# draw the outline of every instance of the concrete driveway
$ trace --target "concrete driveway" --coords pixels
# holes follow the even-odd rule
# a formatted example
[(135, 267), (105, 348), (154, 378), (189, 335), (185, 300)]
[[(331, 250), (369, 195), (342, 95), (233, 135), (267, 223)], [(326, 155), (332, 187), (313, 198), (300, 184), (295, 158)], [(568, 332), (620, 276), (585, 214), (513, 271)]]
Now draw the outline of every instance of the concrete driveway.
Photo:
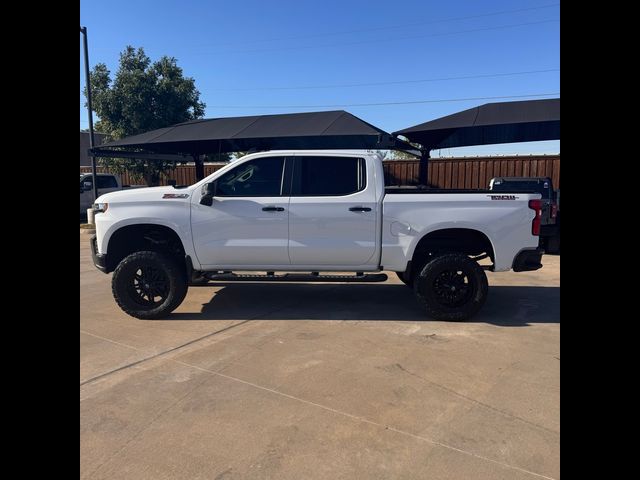
[(81, 322), (80, 371), (81, 479), (361, 479), (516, 479), (559, 478), (559, 399), (560, 391), (559, 256), (544, 256), (542, 270), (526, 273), (489, 273), (490, 295), (481, 313), (470, 322), (450, 323), (426, 320), (411, 291), (389, 272), (390, 280), (379, 284), (231, 284), (191, 288), (184, 303), (167, 320), (143, 321), (124, 315), (111, 296), (110, 279), (92, 266), (87, 235), (80, 235)]

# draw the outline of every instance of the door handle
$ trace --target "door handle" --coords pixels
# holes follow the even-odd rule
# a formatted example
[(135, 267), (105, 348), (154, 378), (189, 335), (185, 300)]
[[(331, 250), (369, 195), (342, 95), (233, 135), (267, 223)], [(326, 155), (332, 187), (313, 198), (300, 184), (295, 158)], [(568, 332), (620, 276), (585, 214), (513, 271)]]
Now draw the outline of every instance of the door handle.
[(282, 211), (286, 210), (282, 207), (268, 206), (262, 208), (262, 211)]
[(372, 210), (371, 208), (367, 207), (352, 207), (348, 210), (355, 212), (368, 212)]

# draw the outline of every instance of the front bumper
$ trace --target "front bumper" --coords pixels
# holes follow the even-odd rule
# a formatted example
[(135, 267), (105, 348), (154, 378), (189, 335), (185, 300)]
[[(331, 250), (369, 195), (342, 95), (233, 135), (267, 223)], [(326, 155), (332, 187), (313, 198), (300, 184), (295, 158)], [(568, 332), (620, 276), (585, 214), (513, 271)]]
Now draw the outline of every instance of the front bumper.
[(90, 240), (91, 251), (92, 257), (93, 262), (96, 267), (97, 268), (104, 273), (108, 273), (107, 268), (107, 254), (101, 254), (98, 252), (96, 235), (93, 235)]
[(515, 257), (512, 268), (514, 272), (529, 271), (537, 270), (542, 268), (541, 258), (544, 253), (544, 248), (537, 248), (530, 250), (523, 250)]

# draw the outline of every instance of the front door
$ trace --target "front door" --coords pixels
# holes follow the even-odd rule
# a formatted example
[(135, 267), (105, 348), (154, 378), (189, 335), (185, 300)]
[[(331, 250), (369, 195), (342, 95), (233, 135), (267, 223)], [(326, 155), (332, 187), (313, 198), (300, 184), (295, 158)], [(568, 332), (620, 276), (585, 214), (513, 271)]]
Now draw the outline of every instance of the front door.
[(200, 205), (200, 191), (195, 193), (192, 205), (192, 231), (197, 259), (207, 269), (259, 268), (269, 266), (286, 266), (290, 264), (287, 250), (288, 242), (288, 216), (289, 188), (285, 179), (285, 157), (265, 157), (246, 161), (239, 160), (235, 167), (215, 180), (216, 184), (216, 192), (212, 206)]
[(354, 157), (320, 156), (296, 156), (294, 165), (292, 189), (289, 210), (289, 254), (292, 265), (303, 266), (360, 266), (377, 264), (376, 233), (377, 206), (374, 179), (371, 172), (367, 172), (365, 159)]

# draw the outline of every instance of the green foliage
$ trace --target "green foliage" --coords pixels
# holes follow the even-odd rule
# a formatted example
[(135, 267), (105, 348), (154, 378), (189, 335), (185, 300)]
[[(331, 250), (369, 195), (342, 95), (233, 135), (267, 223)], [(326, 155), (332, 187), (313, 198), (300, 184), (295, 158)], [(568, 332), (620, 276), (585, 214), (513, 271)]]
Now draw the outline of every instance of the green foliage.
[(388, 156), (384, 159), (391, 160), (416, 160), (420, 157), (417, 157), (408, 153), (401, 151), (389, 151), (389, 152)]
[(368, 149), (367, 152), (370, 153), (375, 154), (376, 152), (379, 156), (380, 155), (383, 160), (386, 159), (390, 151), (386, 150), (378, 150)]
[[(410, 154), (406, 152), (395, 150), (391, 150), (385, 159), (390, 160), (415, 160), (419, 158), (414, 155)], [(401, 139), (410, 144), (417, 150), (419, 150), (423, 147), (419, 144), (414, 142), (409, 142), (406, 137), (401, 136)]]
[(244, 156), (248, 154), (248, 152), (244, 151), (240, 151), (238, 152), (234, 152), (233, 154), (233, 158), (236, 159), (242, 158)]
[(144, 182), (149, 186), (159, 185), (161, 174), (168, 173), (176, 168), (176, 163), (171, 161), (155, 160), (122, 159), (116, 158), (99, 158), (100, 165), (107, 168), (110, 172), (122, 175), (127, 171), (134, 182)]
[[(96, 131), (107, 133), (113, 140), (142, 133), (174, 124), (200, 118), (204, 115), (205, 104), (199, 100), (200, 92), (196, 89), (194, 78), (185, 77), (175, 58), (164, 56), (153, 64), (142, 48), (135, 49), (128, 45), (120, 56), (119, 67), (113, 80), (106, 65), (102, 63), (96, 64), (91, 74), (92, 106), (99, 119), (96, 125)], [(134, 159), (103, 159), (99, 162), (117, 173), (129, 171), (134, 177), (145, 180), (148, 185), (158, 185), (160, 174), (176, 168), (174, 162), (153, 161)]]

